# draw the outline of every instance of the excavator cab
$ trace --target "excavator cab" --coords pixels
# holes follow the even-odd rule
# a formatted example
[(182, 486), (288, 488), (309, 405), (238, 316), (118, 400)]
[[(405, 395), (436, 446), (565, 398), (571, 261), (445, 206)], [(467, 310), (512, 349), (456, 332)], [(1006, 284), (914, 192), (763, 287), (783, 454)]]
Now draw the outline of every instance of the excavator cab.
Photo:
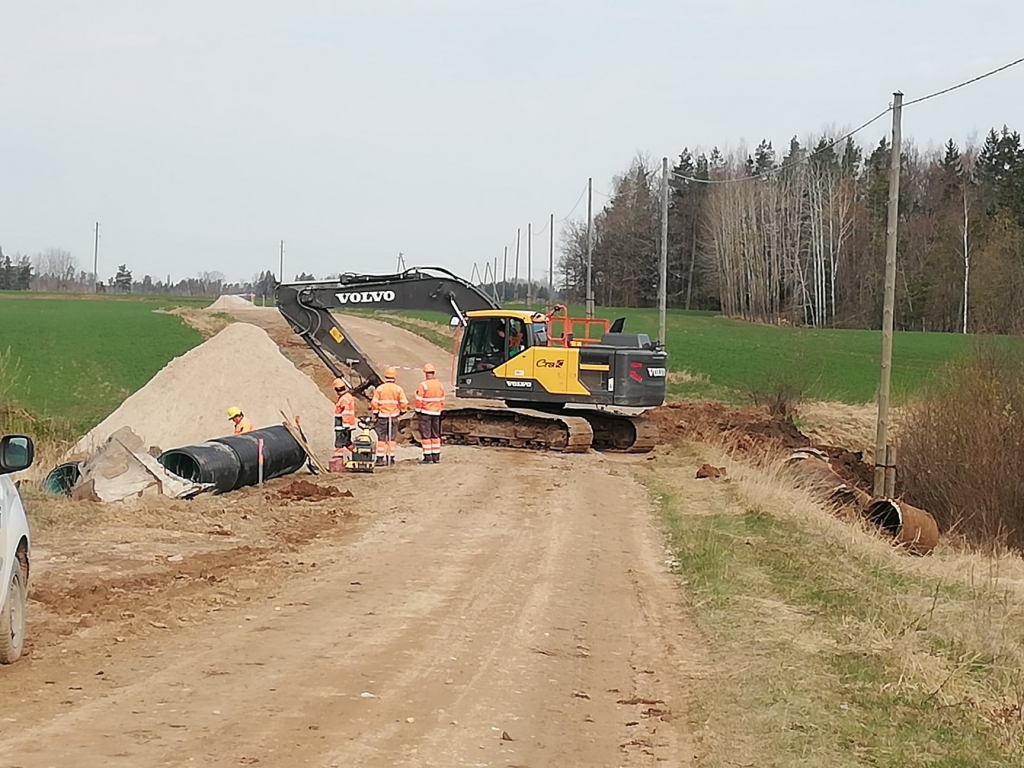
[(526, 404), (539, 408), (559, 408), (568, 404), (644, 407), (661, 405), (664, 398), (666, 356), (664, 350), (645, 335), (612, 332), (607, 320), (588, 320), (582, 337), (576, 338), (571, 331), (574, 320), (561, 316), (562, 334), (552, 339), (552, 316), (512, 310), (482, 310), (468, 312), (457, 360), (456, 390), (459, 397), (503, 399), (518, 406)]

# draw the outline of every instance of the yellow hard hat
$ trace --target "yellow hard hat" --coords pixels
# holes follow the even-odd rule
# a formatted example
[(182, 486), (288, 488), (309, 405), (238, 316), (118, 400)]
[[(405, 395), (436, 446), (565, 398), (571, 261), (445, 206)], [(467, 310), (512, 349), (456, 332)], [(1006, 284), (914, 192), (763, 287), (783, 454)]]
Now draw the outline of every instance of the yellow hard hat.
[(228, 414), (228, 418), (232, 419), (243, 414), (240, 408), (234, 406), (229, 408), (227, 412)]
[(435, 373), (436, 371), (435, 367), (430, 363), (425, 363), (422, 369), (425, 374)]
[(333, 384), (333, 388), (337, 390), (337, 389), (341, 389), (346, 388), (347, 390), (347, 386), (343, 379), (339, 378), (335, 378)]
[(397, 375), (396, 367), (390, 366), (384, 372), (385, 379), (396, 379)]

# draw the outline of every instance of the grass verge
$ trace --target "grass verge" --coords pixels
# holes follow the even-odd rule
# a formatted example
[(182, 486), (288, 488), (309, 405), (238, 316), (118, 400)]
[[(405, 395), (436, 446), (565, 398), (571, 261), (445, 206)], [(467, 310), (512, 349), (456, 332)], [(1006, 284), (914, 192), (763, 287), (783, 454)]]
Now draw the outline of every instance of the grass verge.
[[(1024, 623), (1022, 591), (1005, 574), (1024, 579), (1024, 566), (1019, 559), (971, 559), (947, 549), (921, 560), (893, 553), (882, 539), (829, 515), (770, 473), (729, 462), (712, 448), (678, 447), (647, 465), (641, 476), (658, 504), (678, 572), (684, 579), (692, 611), (713, 650), (714, 668), (697, 684), (706, 763), (715, 766), (933, 766), (945, 768), (1020, 764), (1024, 756), (1024, 682), (1022, 678)], [(695, 480), (694, 469), (705, 461), (728, 465), (729, 480)]]
[[(801, 394), (811, 400), (862, 404), (874, 400), (878, 386), (881, 339), (878, 331), (779, 327), (728, 319), (709, 312), (668, 311), (666, 327), (669, 371), (685, 378), (668, 381), (670, 399), (715, 399), (731, 405), (750, 404), (752, 394), (764, 393), (766, 381), (792, 381), (797, 375)], [(954, 334), (900, 332), (894, 337), (893, 398), (900, 403), (924, 386), (943, 364), (970, 351), (970, 337)], [(357, 312), (410, 330), (447, 349), (452, 347), (447, 315), (435, 312), (394, 312)], [(597, 308), (596, 315), (610, 320), (625, 316), (627, 330), (658, 336), (658, 311), (650, 309)], [(574, 317), (583, 315), (582, 307), (569, 308)], [(1020, 347), (1018, 338), (1006, 342)]]

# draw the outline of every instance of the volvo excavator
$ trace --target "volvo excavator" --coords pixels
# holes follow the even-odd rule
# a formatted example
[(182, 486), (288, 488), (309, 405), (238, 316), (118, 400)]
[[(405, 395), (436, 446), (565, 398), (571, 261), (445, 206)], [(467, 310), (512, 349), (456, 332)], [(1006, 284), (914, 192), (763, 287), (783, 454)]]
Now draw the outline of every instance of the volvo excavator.
[[(474, 285), (439, 267), (420, 267), (389, 275), (346, 274), (331, 280), (285, 283), (276, 285), (276, 306), (293, 329), (333, 372), (364, 397), (384, 380), (344, 328), (334, 310), (436, 311), (446, 313), (458, 331), (453, 376), (456, 398), (470, 400), (465, 407), (446, 408), (443, 424), (443, 436), (451, 444), (478, 444), (575, 452), (591, 449), (632, 452), (650, 451), (657, 441), (657, 428), (642, 417), (643, 410), (664, 404), (667, 354), (660, 341), (653, 341), (645, 334), (623, 332), (624, 320), (572, 319), (561, 305), (547, 313), (505, 309)], [(573, 333), (582, 326), (582, 335)]]

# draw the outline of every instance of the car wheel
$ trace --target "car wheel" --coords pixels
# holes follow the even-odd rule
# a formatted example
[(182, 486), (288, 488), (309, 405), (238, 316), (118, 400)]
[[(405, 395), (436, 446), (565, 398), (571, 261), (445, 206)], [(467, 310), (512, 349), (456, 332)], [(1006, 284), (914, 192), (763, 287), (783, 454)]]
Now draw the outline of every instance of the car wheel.
[(13, 570), (6, 601), (0, 609), (0, 664), (11, 664), (21, 656), (25, 636), (27, 591), (24, 564), (18, 560)]

